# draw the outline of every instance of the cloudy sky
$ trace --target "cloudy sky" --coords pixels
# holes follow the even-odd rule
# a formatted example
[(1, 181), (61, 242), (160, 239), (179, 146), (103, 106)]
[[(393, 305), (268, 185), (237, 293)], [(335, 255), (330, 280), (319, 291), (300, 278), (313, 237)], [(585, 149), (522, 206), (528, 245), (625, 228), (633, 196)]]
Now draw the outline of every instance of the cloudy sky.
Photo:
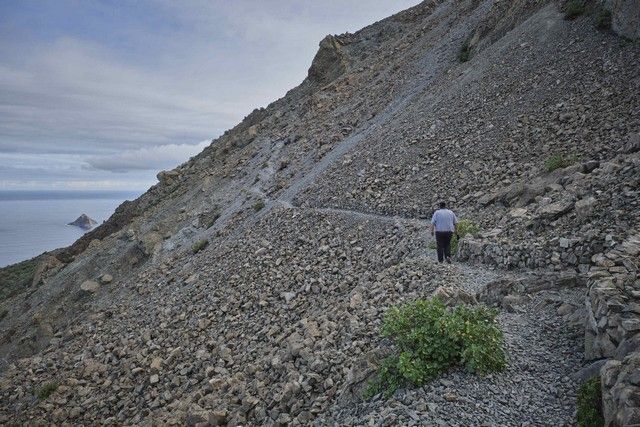
[(203, 149), (209, 141), (237, 123), (254, 108), (267, 105), (303, 80), (320, 41), (326, 34), (353, 31), (396, 12), (417, 4), (419, 0), (203, 0), (185, 1), (161, 0), (111, 1), (85, 0), (0, 1), (0, 190), (25, 189), (113, 189), (142, 190), (153, 184), (157, 171), (174, 167)]

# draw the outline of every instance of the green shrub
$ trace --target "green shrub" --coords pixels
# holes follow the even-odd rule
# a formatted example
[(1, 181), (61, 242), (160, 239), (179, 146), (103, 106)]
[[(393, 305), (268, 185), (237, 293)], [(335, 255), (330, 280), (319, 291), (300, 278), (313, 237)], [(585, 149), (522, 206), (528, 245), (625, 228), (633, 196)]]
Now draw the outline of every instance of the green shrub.
[(564, 15), (565, 20), (572, 20), (582, 15), (586, 12), (586, 7), (581, 0), (570, 0), (565, 7), (565, 17)]
[[(480, 229), (473, 221), (467, 219), (463, 219), (458, 222), (457, 227), (457, 236), (455, 233), (452, 237), (451, 242), (451, 250), (452, 254), (456, 253), (458, 249), (459, 241), (458, 237), (461, 239), (468, 235), (476, 237), (479, 235)], [(435, 240), (431, 240), (428, 244), (428, 248), (432, 250), (437, 250), (437, 243)]]
[(420, 386), (453, 366), (462, 365), (469, 371), (481, 374), (502, 370), (506, 363), (505, 356), (502, 346), (503, 341), (502, 334), (495, 321), (497, 312), (484, 306), (469, 306), (461, 305), (448, 310), (440, 300), (435, 298), (430, 300), (418, 300), (399, 307), (392, 307), (385, 316), (382, 327), (382, 336), (392, 340), (397, 350), (397, 354), (389, 357), (382, 364), (376, 376), (370, 382), (364, 393), (365, 399), (383, 391), (388, 397), (399, 388), (409, 385)]
[(466, 40), (463, 44), (460, 50), (458, 57), (459, 61), (463, 63), (466, 62), (470, 59), (471, 53), (471, 49), (469, 44), (470, 40)]
[(217, 220), (218, 220), (221, 215), (220, 212), (215, 211), (211, 214), (212, 215), (204, 219), (204, 225), (207, 229), (213, 226)]
[(199, 252), (207, 247), (209, 243), (209, 241), (205, 239), (203, 239), (194, 243), (192, 247), (192, 253), (195, 254)]
[(480, 234), (480, 229), (477, 224), (472, 221), (468, 219), (463, 219), (458, 222), (457, 227), (457, 233), (452, 237), (451, 244), (451, 250), (452, 254), (457, 253), (458, 249), (459, 239), (461, 239), (468, 235), (476, 237)]
[(39, 399), (46, 399), (57, 390), (58, 386), (58, 382), (47, 382), (42, 385), (37, 391), (37, 395)]
[(577, 406), (577, 419), (579, 427), (600, 427), (604, 426), (604, 420), (602, 407), (601, 384), (600, 377), (596, 376), (584, 382), (581, 387), (578, 393)]
[(257, 212), (263, 209), (265, 205), (264, 201), (260, 200), (253, 205), (253, 210)]
[(0, 268), (0, 301), (2, 301), (25, 290), (32, 283), (38, 262), (38, 257), (30, 260), (25, 261), (2, 268)]
[(555, 154), (548, 159), (545, 163), (545, 167), (547, 172), (551, 172), (557, 169), (568, 167), (577, 162), (578, 158), (574, 155), (569, 156), (565, 156), (561, 154)]
[(601, 8), (598, 12), (596, 16), (596, 28), (603, 30), (607, 30), (611, 28), (611, 24), (612, 18), (611, 12), (607, 9)]

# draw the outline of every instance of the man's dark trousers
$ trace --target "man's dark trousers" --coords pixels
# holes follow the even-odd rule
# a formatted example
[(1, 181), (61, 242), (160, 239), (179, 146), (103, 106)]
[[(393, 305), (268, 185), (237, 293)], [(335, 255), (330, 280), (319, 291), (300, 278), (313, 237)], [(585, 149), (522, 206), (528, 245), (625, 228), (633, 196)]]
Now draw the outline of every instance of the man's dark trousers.
[(437, 246), (437, 256), (439, 262), (443, 262), (446, 256), (447, 259), (451, 257), (451, 241), (453, 232), (436, 232), (435, 235)]

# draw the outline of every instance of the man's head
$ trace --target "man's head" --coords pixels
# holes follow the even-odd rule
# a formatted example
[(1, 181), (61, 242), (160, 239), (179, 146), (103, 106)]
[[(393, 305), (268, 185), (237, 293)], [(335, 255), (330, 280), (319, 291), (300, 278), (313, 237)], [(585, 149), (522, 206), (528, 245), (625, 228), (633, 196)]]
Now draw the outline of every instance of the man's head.
[(441, 209), (445, 209), (446, 207), (446, 202), (442, 201), (439, 204), (439, 208)]

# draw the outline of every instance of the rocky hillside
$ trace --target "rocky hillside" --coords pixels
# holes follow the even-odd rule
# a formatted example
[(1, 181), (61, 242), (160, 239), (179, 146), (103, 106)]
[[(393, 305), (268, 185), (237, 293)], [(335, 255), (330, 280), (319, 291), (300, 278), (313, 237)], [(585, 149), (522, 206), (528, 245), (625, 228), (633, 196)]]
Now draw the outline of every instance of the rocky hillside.
[[(258, 109), (185, 164), (158, 175), (159, 183), (138, 199), (121, 205), (112, 218), (67, 248), (39, 257), (4, 294), (0, 324), (0, 423), (21, 425), (72, 424), (309, 425), (573, 425), (577, 389), (586, 378), (602, 374), (606, 419), (611, 426), (639, 423), (637, 367), (639, 341), (640, 127), (640, 46), (637, 40), (640, 6), (632, 0), (601, 2), (430, 0), (356, 32), (325, 37), (303, 83), (267, 107)], [(425, 387), (363, 402), (361, 390), (390, 345), (377, 336), (385, 309), (402, 301), (428, 296), (441, 286), (462, 290), (502, 309), (498, 320), (506, 335), (507, 371), (482, 378), (454, 370)], [(480, 224), (481, 235), (463, 240), (456, 265), (434, 263), (425, 219), (440, 199), (447, 199), (460, 216)], [(578, 14), (567, 15), (578, 2)]]

